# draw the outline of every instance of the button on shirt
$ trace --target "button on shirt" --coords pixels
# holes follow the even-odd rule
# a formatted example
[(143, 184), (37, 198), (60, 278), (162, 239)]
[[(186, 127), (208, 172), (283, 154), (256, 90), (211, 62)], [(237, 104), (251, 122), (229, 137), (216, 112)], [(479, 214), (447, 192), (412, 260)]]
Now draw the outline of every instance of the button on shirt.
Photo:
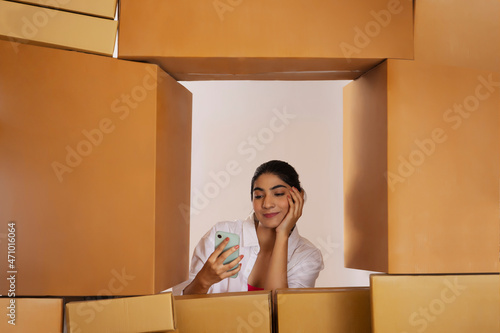
[[(240, 244), (239, 253), (245, 255), (241, 262), (242, 267), (236, 278), (227, 278), (211, 286), (207, 293), (239, 292), (248, 290), (248, 278), (256, 261), (260, 249), (252, 213), (246, 220), (240, 220), (225, 222), (219, 222), (208, 232), (202, 238), (196, 247), (193, 254), (189, 276), (188, 280), (174, 287), (173, 290), (174, 295), (180, 295), (185, 287), (190, 284), (197, 274), (202, 268), (209, 257), (215, 251), (215, 233), (218, 231), (224, 231), (240, 235)], [(320, 271), (324, 268), (321, 252), (310, 242), (306, 239), (300, 236), (296, 226), (290, 235), (288, 242), (288, 253), (287, 276), (289, 288), (313, 288)]]

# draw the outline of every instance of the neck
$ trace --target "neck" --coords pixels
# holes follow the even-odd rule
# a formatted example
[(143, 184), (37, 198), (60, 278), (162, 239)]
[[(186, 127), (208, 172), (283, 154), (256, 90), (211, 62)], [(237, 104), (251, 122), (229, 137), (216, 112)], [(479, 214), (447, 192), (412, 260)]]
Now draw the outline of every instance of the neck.
[(255, 226), (261, 252), (262, 251), (272, 251), (275, 242), (276, 236), (276, 234), (275, 229), (268, 228), (264, 226), (259, 222), (255, 220)]

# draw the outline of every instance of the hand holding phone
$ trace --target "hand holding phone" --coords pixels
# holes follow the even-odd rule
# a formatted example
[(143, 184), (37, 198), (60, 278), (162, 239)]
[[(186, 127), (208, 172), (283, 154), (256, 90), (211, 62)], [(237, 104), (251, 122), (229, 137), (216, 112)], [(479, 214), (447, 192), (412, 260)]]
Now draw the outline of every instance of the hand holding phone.
[(207, 293), (212, 285), (221, 281), (229, 277), (235, 278), (241, 268), (241, 260), (243, 259), (243, 255), (239, 255), (239, 235), (220, 231), (215, 233), (215, 247), (214, 251), (207, 259), (203, 266), (194, 279), (184, 290), (184, 294), (202, 294)]
[[(215, 235), (215, 249), (225, 240), (223, 239), (229, 238), (229, 241), (224, 248), (222, 253), (231, 248), (237, 245), (239, 245), (240, 239), (239, 235), (232, 233), (221, 231), (217, 231)], [(226, 258), (223, 263), (224, 265), (228, 264), (239, 257), (239, 249), (238, 249)], [(227, 271), (231, 271), (238, 268), (240, 266), (236, 264), (236, 266)], [(235, 278), (239, 275), (237, 273), (233, 275), (232, 274), (231, 278)]]

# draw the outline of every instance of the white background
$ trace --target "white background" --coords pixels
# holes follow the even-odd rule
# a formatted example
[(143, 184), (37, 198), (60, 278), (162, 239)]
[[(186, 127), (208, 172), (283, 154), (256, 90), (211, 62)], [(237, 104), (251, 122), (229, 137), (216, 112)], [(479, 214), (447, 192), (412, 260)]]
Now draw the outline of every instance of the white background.
[[(342, 88), (350, 81), (197, 81), (199, 82), (180, 82), (193, 93), (191, 216), (191, 235), (190, 256), (200, 238), (218, 221), (247, 218), (252, 208), (250, 197), (250, 182), (257, 165), (272, 159), (279, 159), (289, 162), (299, 173), (301, 182), (307, 193), (307, 199), (302, 216), (298, 223), (299, 233), (310, 240), (322, 251), (325, 266), (316, 283), (317, 287), (369, 286), (369, 272), (344, 268), (343, 253), (343, 194), (342, 171)], [(226, 171), (228, 163), (233, 164), (232, 175)], [(283, 121), (278, 115), (288, 114), (290, 118)]]

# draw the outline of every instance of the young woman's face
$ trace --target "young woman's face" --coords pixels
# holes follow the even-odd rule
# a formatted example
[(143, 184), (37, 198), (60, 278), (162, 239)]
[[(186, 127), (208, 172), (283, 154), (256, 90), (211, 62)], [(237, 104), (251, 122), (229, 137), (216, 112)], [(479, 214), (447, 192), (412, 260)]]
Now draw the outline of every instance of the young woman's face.
[(263, 226), (270, 228), (276, 228), (281, 222), (288, 212), (289, 206), (287, 198), (291, 187), (280, 179), (279, 177), (273, 174), (266, 173), (259, 176), (256, 180), (253, 186), (253, 206), (256, 217)]

